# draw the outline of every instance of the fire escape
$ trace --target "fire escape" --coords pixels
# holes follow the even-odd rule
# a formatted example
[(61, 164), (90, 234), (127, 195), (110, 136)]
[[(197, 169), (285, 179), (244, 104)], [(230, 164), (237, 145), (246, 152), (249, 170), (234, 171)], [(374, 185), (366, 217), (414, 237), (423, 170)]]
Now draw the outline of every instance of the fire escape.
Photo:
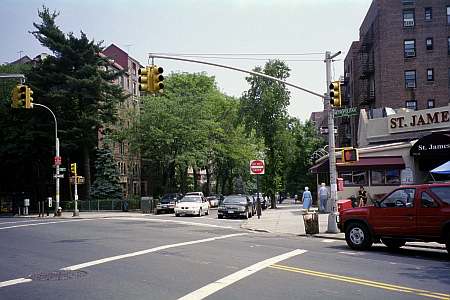
[(362, 39), (359, 53), (360, 55), (360, 68), (359, 72), (360, 76), (359, 89), (359, 103), (354, 103), (359, 106), (368, 107), (373, 107), (375, 100), (374, 71), (375, 73), (374, 62), (374, 51), (373, 47), (374, 41), (373, 27), (372, 26)]

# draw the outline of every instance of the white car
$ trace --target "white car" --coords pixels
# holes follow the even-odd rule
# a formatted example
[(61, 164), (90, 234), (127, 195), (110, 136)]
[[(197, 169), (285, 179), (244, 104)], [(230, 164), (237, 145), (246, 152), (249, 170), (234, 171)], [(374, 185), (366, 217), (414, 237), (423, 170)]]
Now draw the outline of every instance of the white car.
[(205, 215), (209, 215), (209, 202), (203, 197), (195, 195), (185, 195), (176, 205), (174, 210), (176, 218), (182, 215), (195, 215), (200, 216)]

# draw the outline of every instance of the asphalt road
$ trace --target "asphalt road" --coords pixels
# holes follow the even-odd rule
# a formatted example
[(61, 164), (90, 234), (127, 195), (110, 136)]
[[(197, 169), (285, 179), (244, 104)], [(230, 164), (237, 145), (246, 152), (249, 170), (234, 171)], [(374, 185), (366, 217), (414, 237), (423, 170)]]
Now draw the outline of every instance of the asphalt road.
[(450, 299), (450, 262), (445, 251), (406, 248), (394, 253), (380, 245), (367, 252), (353, 252), (342, 241), (251, 232), (240, 229), (241, 220), (219, 220), (212, 216), (175, 218), (172, 214), (147, 217), (71, 220), (0, 218), (0, 299), (204, 299), (326, 299)]

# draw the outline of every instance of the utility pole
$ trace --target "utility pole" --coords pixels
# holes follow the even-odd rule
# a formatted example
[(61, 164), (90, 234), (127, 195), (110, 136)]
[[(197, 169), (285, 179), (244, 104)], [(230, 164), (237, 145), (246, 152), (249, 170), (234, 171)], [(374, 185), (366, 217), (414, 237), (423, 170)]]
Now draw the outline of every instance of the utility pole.
[(332, 55), (328, 50), (325, 54), (326, 72), (326, 76), (327, 92), (325, 96), (324, 103), (324, 109), (327, 113), (328, 117), (328, 142), (329, 146), (328, 148), (330, 179), (330, 192), (331, 210), (328, 216), (328, 224), (327, 233), (338, 233), (336, 218), (337, 183), (336, 164), (335, 147), (334, 124), (334, 112), (330, 100), (331, 69), (331, 65), (332, 59), (341, 54), (340, 51)]

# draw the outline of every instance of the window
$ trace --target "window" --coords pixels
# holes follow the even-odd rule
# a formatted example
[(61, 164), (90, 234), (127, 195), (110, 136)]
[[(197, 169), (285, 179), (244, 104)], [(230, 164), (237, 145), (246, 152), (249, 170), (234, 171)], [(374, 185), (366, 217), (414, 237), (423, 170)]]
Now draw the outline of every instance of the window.
[(450, 37), (448, 37), (448, 55), (450, 55)]
[(365, 171), (348, 171), (340, 173), (339, 172), (339, 177), (344, 179), (344, 184), (348, 186), (352, 186), (367, 185), (368, 180), (367, 179), (367, 172)]
[(402, 4), (405, 5), (413, 5), (415, 4), (415, 0), (402, 0)]
[[(414, 27), (415, 23), (415, 14), (414, 10), (404, 10), (403, 13), (403, 27)], [(448, 12), (449, 12), (448, 8), (447, 11)]]
[(432, 19), (432, 9), (431, 7), (427, 7), (426, 6), (425, 11), (424, 17), (425, 21), (431, 21)]
[(434, 70), (433, 68), (429, 68), (428, 70), (427, 68), (427, 81), (434, 81)]
[(405, 80), (405, 87), (408, 88), (416, 88), (416, 74), (415, 70), (409, 70), (404, 72)]
[(380, 204), (380, 207), (384, 208), (403, 207), (414, 207), (415, 189), (413, 188), (403, 188), (405, 189), (400, 189), (395, 191), (384, 199)]
[(426, 192), (422, 192), (421, 195), (421, 207), (424, 208), (433, 208), (438, 207), (438, 205), (434, 199), (427, 193)]
[(435, 107), (435, 100), (433, 99), (428, 99), (427, 104), (427, 108), (430, 109)]
[(415, 40), (405, 40), (404, 43), (404, 57), (415, 57), (416, 55), (416, 53)]
[(450, 6), (447, 6), (446, 9), (447, 20), (447, 24), (450, 25)]
[(426, 41), (426, 50), (433, 50), (433, 38), (427, 38)]
[(408, 109), (413, 110), (417, 110), (417, 101), (415, 100), (408, 100), (410, 101), (406, 101), (405, 107)]
[(441, 187), (432, 187), (431, 190), (435, 195), (439, 197), (442, 201), (448, 204), (450, 204), (450, 186), (443, 186)]
[(398, 169), (388, 169), (384, 170), (371, 170), (371, 185), (398, 185), (401, 183), (400, 178), (400, 170)]

